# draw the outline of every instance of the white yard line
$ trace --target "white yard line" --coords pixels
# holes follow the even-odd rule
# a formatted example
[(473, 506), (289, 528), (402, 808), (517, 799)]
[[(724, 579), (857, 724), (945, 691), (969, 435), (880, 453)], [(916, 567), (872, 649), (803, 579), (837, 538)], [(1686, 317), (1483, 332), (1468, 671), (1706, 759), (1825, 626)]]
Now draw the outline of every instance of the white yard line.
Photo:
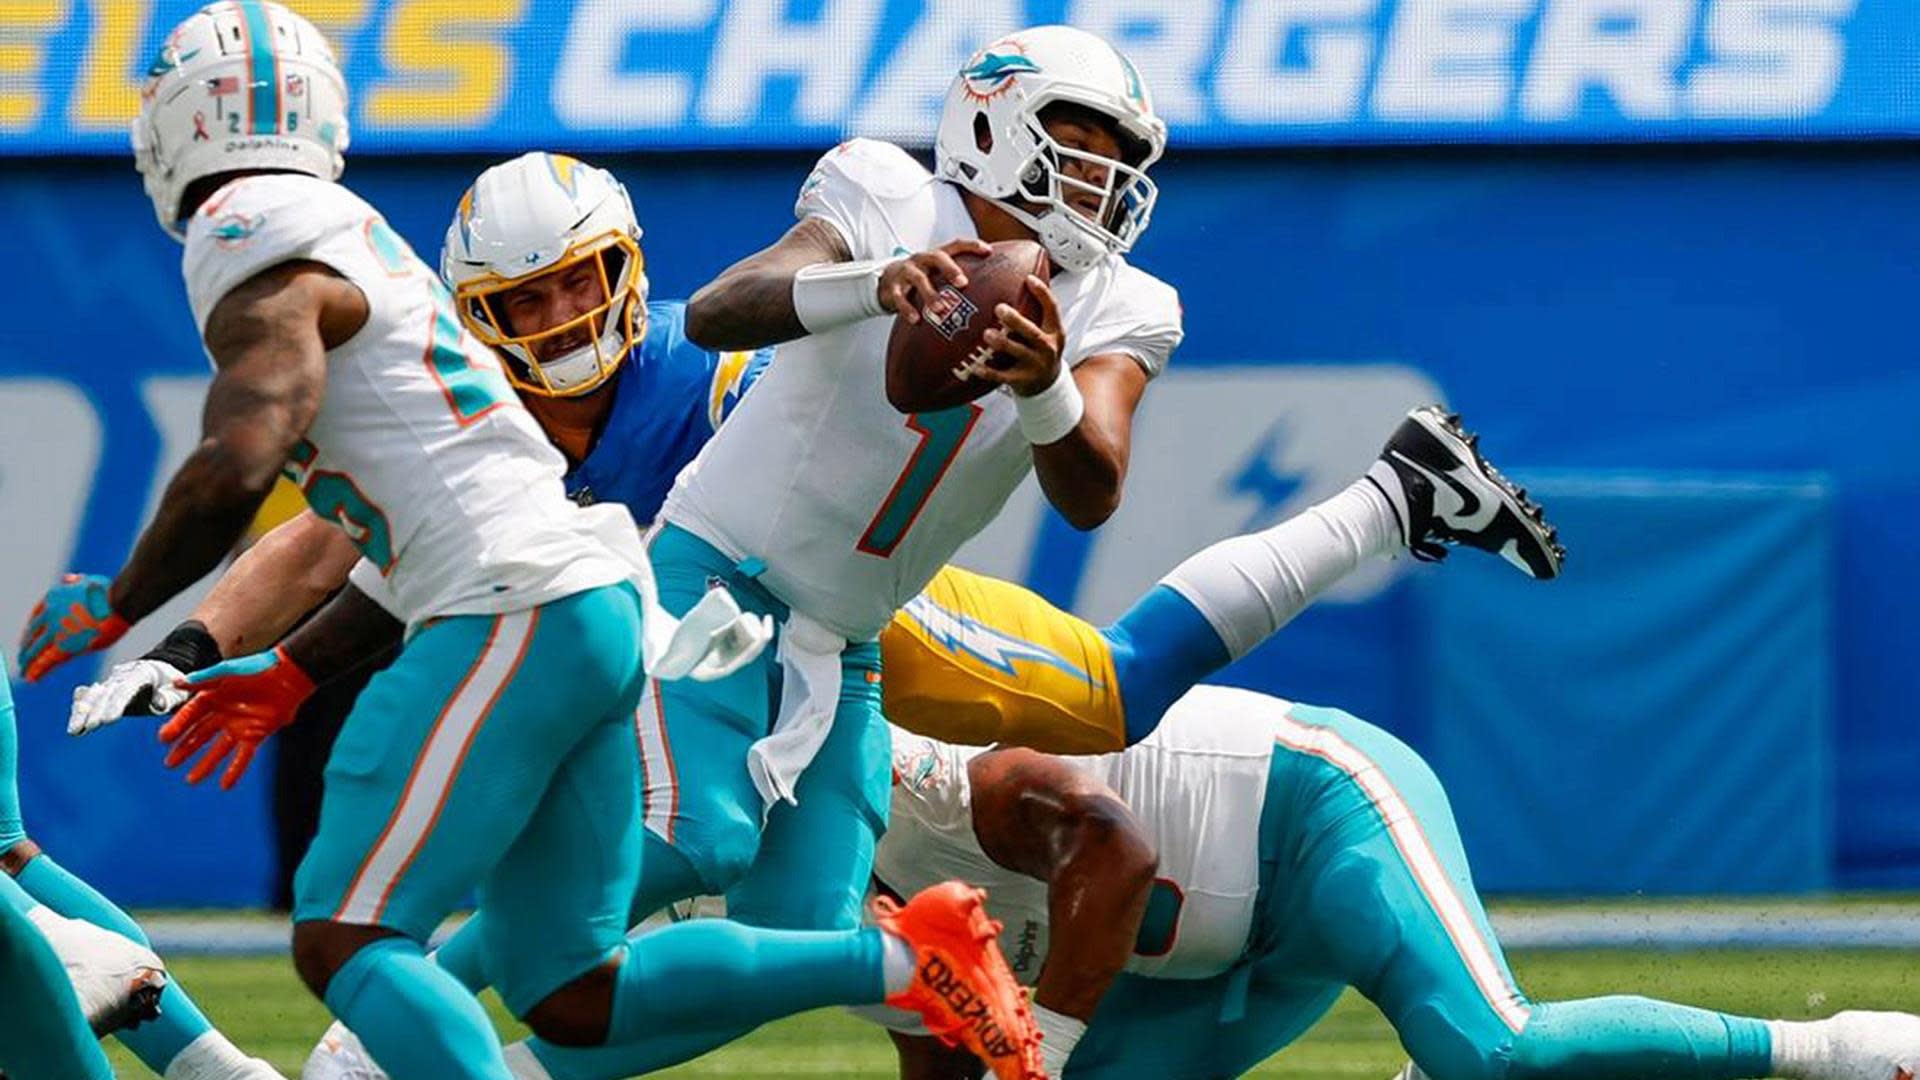
[[(1920, 907), (1906, 905), (1823, 907), (1791, 902), (1775, 906), (1711, 906), (1697, 909), (1657, 904), (1618, 907), (1583, 904), (1556, 909), (1532, 907), (1515, 911), (1494, 910), (1491, 918), (1502, 946), (1513, 949), (1649, 948), (1659, 949), (1746, 948), (1773, 949), (1817, 949), (1860, 948), (1920, 949)], [(287, 953), (290, 930), (285, 919), (253, 914), (171, 914), (143, 916), (140, 920), (159, 953), (181, 955), (270, 955)]]

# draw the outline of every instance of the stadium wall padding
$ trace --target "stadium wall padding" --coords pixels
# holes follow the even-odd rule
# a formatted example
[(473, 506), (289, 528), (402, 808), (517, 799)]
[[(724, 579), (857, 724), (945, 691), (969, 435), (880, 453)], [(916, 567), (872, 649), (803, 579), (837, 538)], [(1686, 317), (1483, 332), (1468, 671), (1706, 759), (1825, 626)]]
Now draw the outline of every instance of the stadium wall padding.
[[(1858, 887), (1920, 886), (1920, 746), (1908, 717), (1920, 631), (1920, 567), (1911, 556), (1920, 480), (1920, 379), (1906, 317), (1920, 291), (1920, 158), (1907, 146), (1388, 151), (1174, 156), (1158, 170), (1165, 194), (1136, 260), (1182, 288), (1189, 337), (1141, 414), (1126, 505), (1103, 531), (1080, 535), (1046, 512), (1030, 487), (966, 557), (976, 566), (1022, 578), (1094, 618), (1111, 617), (1183, 555), (1214, 538), (1271, 522), (1337, 490), (1366, 466), (1402, 409), (1438, 395), (1462, 409), (1504, 467), (1820, 474), (1831, 487), (1832, 569), (1806, 602), (1832, 610), (1831, 882)], [(157, 229), (130, 163), (15, 158), (0, 164), (0, 227), (12, 265), (0, 302), (1, 627), (17, 627), (46, 582), (68, 567), (108, 572), (122, 560), (169, 470), (194, 442), (206, 373), (178, 280), (179, 249)], [(231, 794), (188, 789), (161, 768), (150, 722), (71, 741), (60, 733), (71, 688), (98, 665), (77, 662), (39, 686), (18, 688), (26, 820), (43, 844), (110, 894), (132, 904), (246, 904), (266, 895), (266, 792), (256, 775)], [(1230, 672), (1230, 680), (1305, 701), (1343, 706), (1436, 750), (1436, 685), (1425, 654), (1430, 617), (1409, 582), (1457, 571), (1401, 561), (1359, 575)], [(692, 155), (610, 159), (636, 195), (656, 297), (680, 297), (784, 228), (807, 154)], [(347, 176), (431, 260), (452, 207), (481, 158), (356, 159)], [(1443, 755), (1455, 790), (1492, 779), (1473, 754)], [(186, 609), (178, 604), (132, 634), (116, 656), (135, 655)], [(1572, 534), (1569, 576), (1582, 573), (1581, 536)], [(1647, 551), (1688, 549), (1684, 531)], [(1687, 889), (1739, 884), (1687, 878)], [(1473, 620), (1450, 629), (1472, 641)]]

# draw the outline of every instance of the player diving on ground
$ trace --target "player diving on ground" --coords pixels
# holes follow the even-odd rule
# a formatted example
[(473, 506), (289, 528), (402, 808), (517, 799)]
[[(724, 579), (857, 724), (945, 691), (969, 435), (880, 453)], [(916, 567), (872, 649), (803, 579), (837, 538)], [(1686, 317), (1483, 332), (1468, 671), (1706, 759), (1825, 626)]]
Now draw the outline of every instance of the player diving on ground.
[[(821, 933), (782, 933), (734, 924), (629, 941), (627, 911), (641, 871), (641, 815), (632, 717), (644, 687), (684, 676), (715, 679), (754, 659), (768, 632), (723, 590), (702, 591), (664, 611), (632, 518), (617, 506), (580, 507), (565, 498), (563, 462), (503, 378), (498, 356), (464, 329), (445, 288), (373, 209), (341, 184), (348, 95), (326, 42), (305, 18), (263, 0), (223, 0), (188, 17), (167, 37), (143, 87), (135, 156), (161, 225), (184, 244), (187, 297), (213, 366), (201, 442), (173, 478), (126, 566), (112, 579), (83, 577), (56, 588), (22, 658), (33, 672), (105, 645), (222, 560), (283, 471), (360, 550), (348, 587), (317, 619), (272, 650), (227, 660), (190, 676), (195, 695), (163, 730), (176, 764), (204, 749), (193, 773), (233, 780), (315, 684), (368, 656), (366, 641), (322, 632), (329, 621), (407, 625), (405, 649), (359, 698), (330, 757), (320, 827), (296, 880), (293, 960), (303, 982), (403, 1080), (508, 1080), (507, 1057), (476, 998), (423, 954), (426, 937), (464, 899), (477, 893), (491, 928), (483, 948), (508, 1008), (551, 1044), (578, 1050), (668, 1034), (721, 1017), (747, 1026), (819, 1004), (896, 1000), (991, 1056), (1018, 1063), (1036, 1038), (984, 924), (977, 893), (955, 884), (882, 910), (879, 931), (852, 925)], [(205, 83), (231, 77), (245, 85), (242, 138), (196, 139)], [(984, 1009), (964, 1024), (953, 1003), (963, 996)]]
[[(1741, 1018), (1637, 997), (1535, 1003), (1516, 984), (1482, 910), (1444, 791), (1429, 766), (1398, 739), (1346, 713), (1238, 690), (1203, 685), (1182, 696), (1149, 738), (1119, 754), (1067, 758), (1018, 749), (971, 750), (895, 730), (891, 826), (876, 852), (875, 880), (883, 890), (910, 893), (929, 881), (956, 878), (985, 886), (1014, 973), (1034, 989), (1050, 1076), (1166, 1079), (1240, 1076), (1303, 1035), (1350, 985), (1380, 1007), (1414, 1060), (1400, 1080), (1721, 1080), (1784, 1076), (1804, 1080), (1900, 1080), (1920, 1069), (1920, 1017), (1859, 1011), (1809, 1023)], [(925, 1038), (896, 1035), (903, 1078), (945, 1080), (979, 1076), (978, 1064)]]

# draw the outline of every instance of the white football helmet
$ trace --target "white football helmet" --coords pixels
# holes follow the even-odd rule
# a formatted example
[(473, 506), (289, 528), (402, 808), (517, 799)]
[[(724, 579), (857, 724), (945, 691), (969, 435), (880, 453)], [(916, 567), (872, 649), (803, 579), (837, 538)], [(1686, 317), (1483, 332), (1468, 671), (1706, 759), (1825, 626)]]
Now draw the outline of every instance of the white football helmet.
[[(988, 199), (1033, 229), (1055, 261), (1070, 272), (1090, 269), (1111, 253), (1124, 254), (1147, 226), (1158, 190), (1145, 171), (1165, 152), (1167, 125), (1154, 113), (1148, 91), (1131, 61), (1100, 37), (1070, 26), (1043, 26), (1016, 32), (987, 45), (970, 59), (948, 91), (936, 142), (937, 174)], [(1125, 160), (1115, 160), (1059, 144), (1043, 128), (1038, 114), (1055, 103), (1072, 103), (1112, 119), (1120, 132)], [(1101, 197), (1099, 212), (1091, 217), (1073, 210), (1066, 197), (1073, 192), (1095, 192)], [(1079, 161), (1087, 174), (1105, 179), (1096, 184), (1062, 171), (1068, 161)]]
[[(441, 275), (455, 294), (457, 311), (471, 332), (506, 356), (509, 379), (523, 389), (542, 396), (574, 396), (588, 393), (607, 381), (646, 332), (648, 285), (639, 241), (642, 233), (626, 189), (611, 173), (560, 154), (533, 152), (486, 169), (463, 196), (443, 244)], [(599, 270), (601, 301), (588, 312), (553, 326), (516, 334), (498, 300), (505, 292), (536, 277), (589, 261)], [(559, 357), (539, 360), (538, 342), (585, 327), (589, 341)]]
[(177, 239), (185, 239), (182, 195), (192, 182), (215, 174), (245, 170), (291, 171), (333, 181), (341, 174), (349, 138), (347, 90), (329, 44), (307, 20), (271, 0), (220, 0), (184, 19), (166, 38), (141, 87), (142, 107), (131, 128), (132, 150), (161, 226)]

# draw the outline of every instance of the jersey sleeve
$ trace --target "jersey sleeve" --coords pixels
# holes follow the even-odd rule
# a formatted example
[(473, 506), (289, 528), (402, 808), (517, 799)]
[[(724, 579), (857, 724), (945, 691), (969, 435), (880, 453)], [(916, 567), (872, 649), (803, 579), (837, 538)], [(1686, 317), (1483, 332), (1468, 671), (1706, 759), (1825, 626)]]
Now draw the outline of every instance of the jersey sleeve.
[(836, 229), (846, 241), (854, 260), (892, 258), (895, 254), (895, 222), (890, 219), (888, 207), (914, 198), (933, 180), (927, 169), (898, 146), (878, 140), (859, 138), (842, 143), (820, 159), (800, 189), (794, 212), (797, 219), (821, 218)]
[(1184, 336), (1181, 305), (1173, 287), (1133, 267), (1127, 265), (1086, 332), (1082, 334), (1066, 358), (1070, 366), (1092, 356), (1118, 353), (1132, 356), (1151, 378), (1162, 372)]
[(893, 754), (892, 769), (893, 809), (896, 814), (906, 814), (939, 832), (972, 831), (971, 797), (966, 758), (957, 747), (918, 735), (895, 726), (891, 730)]
[(350, 568), (348, 580), (350, 584), (364, 594), (397, 620), (405, 622), (405, 616), (388, 580), (381, 572), (378, 565), (363, 557)]
[(305, 260), (326, 264), (366, 291), (367, 245), (360, 236), (374, 216), (372, 210), (333, 183), (288, 173), (243, 178), (222, 188), (199, 209), (188, 226), (183, 268), (196, 325), (203, 333), (211, 310), (236, 287), (271, 267), (290, 261)]

